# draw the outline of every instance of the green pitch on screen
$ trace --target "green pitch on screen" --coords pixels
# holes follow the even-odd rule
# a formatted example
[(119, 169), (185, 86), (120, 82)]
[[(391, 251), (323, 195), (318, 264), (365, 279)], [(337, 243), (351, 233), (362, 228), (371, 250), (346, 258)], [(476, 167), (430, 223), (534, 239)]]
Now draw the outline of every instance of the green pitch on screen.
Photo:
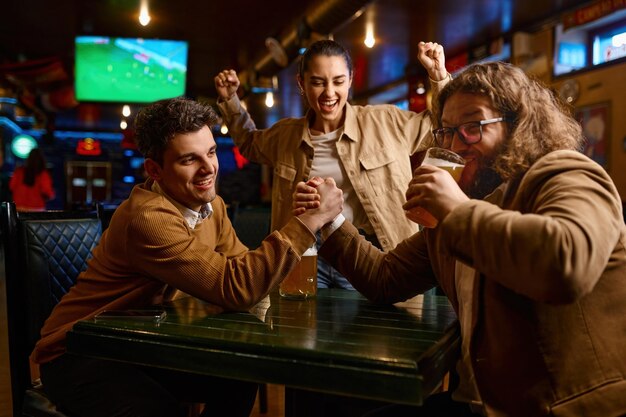
[(78, 101), (133, 102), (143, 103), (185, 95), (187, 46), (187, 42), (97, 37), (78, 37), (76, 43), (75, 80), (76, 97)]

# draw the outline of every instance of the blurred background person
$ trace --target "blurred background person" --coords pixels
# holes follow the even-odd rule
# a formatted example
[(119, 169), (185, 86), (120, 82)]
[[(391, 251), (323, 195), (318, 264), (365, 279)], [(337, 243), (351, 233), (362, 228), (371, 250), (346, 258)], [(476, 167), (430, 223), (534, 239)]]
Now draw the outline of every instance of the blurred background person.
[(52, 179), (46, 168), (46, 163), (43, 154), (39, 148), (33, 148), (30, 152), (24, 165), (16, 168), (10, 180), (9, 187), (18, 211), (44, 211), (46, 208), (46, 203), (55, 197), (55, 192), (53, 186)]
[[(292, 194), (298, 182), (315, 176), (332, 177), (344, 194), (344, 216), (352, 222), (368, 240), (385, 251), (393, 249), (399, 242), (418, 231), (418, 226), (407, 219), (401, 206), (405, 201), (404, 191), (411, 178), (411, 155), (425, 149), (431, 142), (431, 123), (428, 112), (417, 113), (400, 109), (392, 104), (363, 106), (349, 104), (348, 100), (353, 78), (353, 68), (351, 56), (343, 46), (332, 40), (322, 40), (313, 43), (301, 57), (297, 77), (298, 89), (310, 108), (303, 118), (284, 118), (268, 129), (257, 129), (254, 122), (241, 104), (236, 93), (240, 83), (235, 70), (224, 70), (215, 77), (215, 85), (219, 96), (218, 107), (235, 143), (248, 160), (273, 166), (272, 217), (271, 230), (282, 228), (291, 218)], [(418, 58), (427, 71), (436, 91), (451, 78), (445, 68), (445, 59), (442, 45), (430, 42), (420, 42)], [(355, 288), (337, 271), (318, 258), (318, 288)]]

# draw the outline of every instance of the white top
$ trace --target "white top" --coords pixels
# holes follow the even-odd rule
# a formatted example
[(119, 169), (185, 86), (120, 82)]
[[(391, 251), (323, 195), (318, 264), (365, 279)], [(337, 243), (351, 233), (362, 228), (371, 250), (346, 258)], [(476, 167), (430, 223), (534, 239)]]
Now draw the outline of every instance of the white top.
[(342, 214), (357, 227), (362, 227), (369, 224), (364, 210), (347, 175), (339, 157), (336, 144), (343, 133), (343, 126), (335, 131), (319, 135), (315, 135), (311, 134), (311, 138), (314, 148), (314, 155), (311, 168), (310, 177), (318, 176), (322, 178), (331, 177), (335, 180), (337, 187), (343, 191), (344, 204)]

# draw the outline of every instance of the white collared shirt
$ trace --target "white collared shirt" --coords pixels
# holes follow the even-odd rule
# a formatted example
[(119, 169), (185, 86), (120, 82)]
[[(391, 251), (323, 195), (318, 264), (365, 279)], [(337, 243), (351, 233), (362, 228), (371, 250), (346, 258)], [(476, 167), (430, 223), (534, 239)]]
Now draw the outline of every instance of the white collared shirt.
[(213, 213), (213, 209), (211, 203), (209, 202), (202, 206), (199, 212), (193, 210), (182, 205), (165, 193), (163, 189), (159, 185), (155, 180), (152, 185), (151, 190), (156, 193), (162, 195), (176, 207), (184, 218), (191, 229), (194, 229), (197, 224), (199, 224), (206, 219), (211, 217)]

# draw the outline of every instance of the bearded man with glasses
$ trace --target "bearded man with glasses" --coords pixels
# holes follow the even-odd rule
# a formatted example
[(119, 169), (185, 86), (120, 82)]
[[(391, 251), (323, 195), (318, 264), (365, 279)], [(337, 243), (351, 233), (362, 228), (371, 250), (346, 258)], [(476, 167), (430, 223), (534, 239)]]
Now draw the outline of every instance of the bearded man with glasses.
[[(433, 132), (436, 145), (453, 150), (467, 161), (458, 185), (449, 173), (432, 165), (418, 166), (408, 187), (406, 209), (422, 206), (439, 220), (437, 228), (425, 229), (400, 243), (395, 249), (384, 254), (365, 241), (348, 221), (333, 220), (334, 231), (328, 234), (319, 254), (346, 276), (357, 290), (375, 302), (394, 304), (439, 285), (457, 312), (461, 330), (461, 350), (455, 373), (458, 377), (450, 392), (430, 396), (420, 410), (403, 406), (388, 406), (367, 416), (493, 416), (500, 417), (561, 416), (614, 417), (626, 415), (626, 249), (626, 232), (619, 193), (605, 169), (579, 152), (584, 140), (580, 126), (550, 90), (530, 78), (520, 69), (502, 62), (471, 65), (442, 89), (433, 106), (436, 126)], [(294, 198), (294, 214), (317, 206), (316, 180), (298, 184)]]

